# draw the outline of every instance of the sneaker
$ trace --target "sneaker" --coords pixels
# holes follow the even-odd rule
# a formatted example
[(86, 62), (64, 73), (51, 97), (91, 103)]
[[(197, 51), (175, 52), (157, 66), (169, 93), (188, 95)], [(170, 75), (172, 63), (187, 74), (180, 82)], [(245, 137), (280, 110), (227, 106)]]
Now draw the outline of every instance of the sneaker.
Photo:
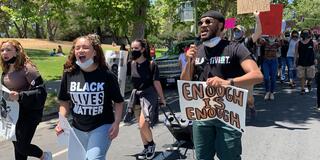
[(146, 154), (148, 150), (146, 147), (145, 150), (144, 148), (142, 152), (138, 154), (138, 159), (142, 159), (140, 160), (144, 159), (142, 160), (146, 159)]
[(43, 160), (53, 160), (52, 155), (52, 153), (50, 152), (44, 152), (44, 154), (43, 152), (44, 156)]
[(148, 146), (146, 154), (146, 159), (150, 160), (153, 159), (154, 155), (155, 157), (155, 149), (156, 145), (154, 144), (150, 146)]
[(270, 92), (267, 92), (264, 98), (264, 100), (269, 100), (270, 98)]
[(274, 94), (272, 93), (270, 93), (270, 100), (274, 100)]
[(300, 93), (302, 95), (304, 95), (305, 94), (305, 90), (303, 88)]
[(309, 92), (311, 92), (312, 89), (311, 84), (308, 84), (307, 87)]
[(294, 83), (290, 83), (289, 85), (291, 89), (294, 89), (295, 88), (295, 84)]

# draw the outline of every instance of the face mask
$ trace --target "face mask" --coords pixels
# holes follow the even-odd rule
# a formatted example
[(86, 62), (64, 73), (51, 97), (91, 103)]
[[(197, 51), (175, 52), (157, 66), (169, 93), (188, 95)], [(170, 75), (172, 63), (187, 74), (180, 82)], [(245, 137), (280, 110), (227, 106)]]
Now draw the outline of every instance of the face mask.
[(203, 45), (210, 48), (216, 47), (215, 46), (220, 42), (221, 38), (219, 37), (215, 37), (211, 39), (203, 42)]
[(135, 60), (139, 58), (142, 54), (141, 51), (134, 50), (130, 53), (132, 54), (132, 59)]
[(302, 39), (306, 39), (309, 38), (309, 33), (305, 32), (304, 31), (301, 35)]
[(240, 31), (236, 32), (234, 32), (234, 38), (235, 40), (239, 40), (242, 39), (242, 32)]
[(272, 45), (275, 41), (275, 39), (274, 38), (270, 38), (269, 41)]
[(89, 59), (84, 62), (83, 63), (77, 60), (76, 63), (81, 69), (86, 69), (91, 66), (94, 62), (93, 58), (91, 58)]
[(14, 57), (13, 57), (10, 59), (4, 62), (7, 64), (14, 64), (17, 58), (16, 57), (15, 55)]

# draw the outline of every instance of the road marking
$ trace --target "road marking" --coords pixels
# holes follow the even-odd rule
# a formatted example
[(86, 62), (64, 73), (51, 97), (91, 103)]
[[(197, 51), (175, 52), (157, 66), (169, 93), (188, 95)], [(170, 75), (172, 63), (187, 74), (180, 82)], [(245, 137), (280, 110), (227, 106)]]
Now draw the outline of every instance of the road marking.
[(52, 155), (53, 158), (63, 154), (67, 152), (68, 151), (67, 147), (66, 149), (60, 151)]

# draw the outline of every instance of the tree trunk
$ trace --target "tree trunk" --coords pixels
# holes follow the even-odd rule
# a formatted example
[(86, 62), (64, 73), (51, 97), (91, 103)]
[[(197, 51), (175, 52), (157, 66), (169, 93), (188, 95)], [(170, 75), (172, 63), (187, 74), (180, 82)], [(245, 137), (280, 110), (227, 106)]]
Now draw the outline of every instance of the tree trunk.
[(227, 12), (230, 7), (231, 2), (229, 0), (225, 0), (224, 3), (223, 8), (221, 12), (225, 17), (227, 13)]
[(136, 39), (143, 39), (145, 35), (145, 27), (147, 11), (147, 7), (149, 6), (149, 0), (142, 0), (142, 2), (138, 3), (135, 10), (135, 14), (134, 15), (138, 16), (133, 25), (133, 34), (131, 39), (133, 40)]
[(8, 25), (9, 27), (9, 25), (6, 21), (5, 25), (6, 24), (6, 26), (4, 26), (4, 29), (6, 38), (10, 38), (9, 29)]
[(40, 24), (39, 23), (35, 23), (36, 30), (35, 28), (35, 30), (36, 38), (40, 38), (38, 39), (42, 38), (41, 29)]
[(47, 31), (48, 39), (49, 41), (53, 41), (55, 40), (55, 36), (58, 26), (58, 24), (56, 24), (52, 21), (54, 20), (48, 19), (47, 22)]
[(17, 29), (18, 35), (19, 38), (23, 38), (22, 32), (21, 31), (19, 27), (15, 21), (13, 21), (15, 28)]
[(23, 20), (23, 38), (27, 38), (27, 30), (28, 20)]

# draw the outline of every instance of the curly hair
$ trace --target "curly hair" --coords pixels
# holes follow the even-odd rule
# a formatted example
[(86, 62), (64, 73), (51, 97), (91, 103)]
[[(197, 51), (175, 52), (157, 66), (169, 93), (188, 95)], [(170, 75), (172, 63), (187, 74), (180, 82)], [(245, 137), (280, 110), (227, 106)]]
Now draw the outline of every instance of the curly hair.
[(103, 51), (101, 45), (101, 43), (99, 39), (99, 36), (95, 34), (88, 34), (90, 35), (82, 36), (77, 38), (73, 41), (73, 45), (71, 49), (67, 60), (65, 64), (64, 63), (64, 68), (65, 72), (68, 72), (73, 73), (81, 68), (76, 64), (75, 49), (75, 45), (79, 39), (84, 39), (88, 40), (91, 44), (96, 53), (96, 54), (94, 57), (94, 64), (95, 62), (98, 66), (98, 68), (103, 68), (108, 69)]
[[(17, 53), (16, 58), (16, 60), (14, 64), (14, 69), (17, 70), (21, 70), (26, 64), (30, 64), (36, 68), (36, 66), (32, 63), (30, 59), (27, 55), (24, 49), (20, 43), (16, 40), (7, 40), (0, 43), (0, 48), (2, 48), (3, 44), (8, 43), (12, 45), (15, 49)], [(1, 67), (3, 72), (6, 73), (10, 70), (9, 69), (10, 65), (6, 63), (5, 62), (1, 55)]]

